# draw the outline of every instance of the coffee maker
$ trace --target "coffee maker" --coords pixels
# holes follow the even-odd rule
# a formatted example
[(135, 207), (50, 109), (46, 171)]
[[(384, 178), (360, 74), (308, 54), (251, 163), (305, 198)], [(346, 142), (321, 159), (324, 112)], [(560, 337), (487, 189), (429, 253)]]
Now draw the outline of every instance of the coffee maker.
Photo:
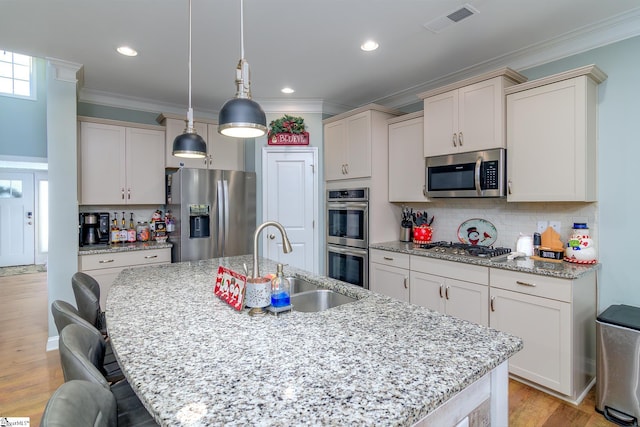
[(110, 234), (110, 228), (109, 213), (103, 213), (80, 213), (79, 218), (79, 246), (105, 244), (109, 244)]

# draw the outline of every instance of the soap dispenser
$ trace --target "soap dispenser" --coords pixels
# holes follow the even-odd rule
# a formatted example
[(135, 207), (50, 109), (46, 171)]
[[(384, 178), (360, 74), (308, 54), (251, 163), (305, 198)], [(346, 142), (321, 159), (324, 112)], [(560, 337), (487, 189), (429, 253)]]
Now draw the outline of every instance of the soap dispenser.
[(283, 264), (277, 264), (277, 269), (276, 276), (272, 279), (271, 284), (271, 306), (276, 308), (281, 307), (285, 307), (290, 305), (290, 283), (288, 279), (284, 277), (283, 270)]

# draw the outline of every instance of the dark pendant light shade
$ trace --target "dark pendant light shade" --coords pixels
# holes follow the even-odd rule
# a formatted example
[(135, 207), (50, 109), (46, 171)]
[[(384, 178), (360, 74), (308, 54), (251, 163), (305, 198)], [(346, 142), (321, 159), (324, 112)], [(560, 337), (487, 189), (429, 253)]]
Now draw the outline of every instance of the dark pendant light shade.
[(218, 132), (222, 135), (239, 138), (254, 138), (259, 137), (265, 134), (267, 130), (266, 121), (266, 116), (259, 104), (251, 99), (249, 63), (248, 64), (244, 57), (243, 0), (240, 1), (241, 35), (241, 57), (236, 70), (236, 81), (237, 91), (234, 98), (226, 102), (219, 113), (218, 128)]
[(192, 88), (191, 75), (191, 55), (192, 51), (191, 28), (191, 0), (189, 0), (189, 42), (188, 65), (188, 80), (189, 92), (187, 117), (185, 130), (183, 134), (179, 135), (174, 139), (172, 152), (173, 156), (187, 158), (203, 158), (207, 156), (207, 145), (203, 138), (195, 131), (193, 124), (193, 110), (191, 104), (191, 92)]
[(186, 132), (176, 137), (173, 143), (173, 155), (177, 157), (190, 158), (204, 158), (207, 154), (207, 145), (204, 139), (200, 135), (195, 132), (190, 132), (186, 131)]
[(218, 130), (221, 134), (232, 137), (243, 138), (253, 138), (261, 136), (265, 134), (267, 130), (266, 121), (266, 115), (258, 103), (248, 98), (235, 98), (226, 102), (219, 113), (219, 123)]

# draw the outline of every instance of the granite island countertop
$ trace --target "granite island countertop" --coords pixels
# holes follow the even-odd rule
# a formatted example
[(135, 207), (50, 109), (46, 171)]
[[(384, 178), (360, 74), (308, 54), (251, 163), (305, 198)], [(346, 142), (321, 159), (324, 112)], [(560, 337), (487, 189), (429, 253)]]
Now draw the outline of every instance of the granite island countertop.
[[(522, 340), (511, 335), (387, 297), (350, 284), (285, 266), (285, 274), (303, 277), (322, 286), (353, 297), (358, 301), (318, 313), (289, 312), (278, 315), (249, 316), (247, 310), (235, 311), (213, 295), (215, 276), (220, 265), (242, 272), (242, 263), (252, 264), (252, 255), (129, 269), (121, 272), (112, 286), (107, 299), (106, 314), (112, 345), (127, 379), (160, 425), (412, 425), (505, 361), (522, 348)], [(276, 262), (260, 258), (260, 272), (275, 273)]]
[(389, 251), (432, 258), (483, 266), (488, 267), (515, 271), (565, 279), (575, 279), (587, 274), (594, 272), (601, 268), (600, 264), (587, 265), (575, 264), (567, 262), (551, 262), (535, 260), (529, 257), (523, 258), (519, 258), (509, 261), (504, 259), (495, 261), (486, 258), (447, 254), (437, 253), (414, 247), (413, 243), (409, 243), (396, 241), (369, 244), (369, 248)]

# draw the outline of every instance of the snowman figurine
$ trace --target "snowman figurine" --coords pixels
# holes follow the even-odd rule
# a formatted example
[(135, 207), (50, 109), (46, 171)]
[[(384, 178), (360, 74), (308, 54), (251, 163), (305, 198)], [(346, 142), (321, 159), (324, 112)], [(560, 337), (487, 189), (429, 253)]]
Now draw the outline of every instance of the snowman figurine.
[(579, 229), (575, 227), (565, 250), (565, 261), (577, 263), (590, 264), (596, 263), (596, 250), (593, 241), (590, 237), (588, 229), (585, 228)]

